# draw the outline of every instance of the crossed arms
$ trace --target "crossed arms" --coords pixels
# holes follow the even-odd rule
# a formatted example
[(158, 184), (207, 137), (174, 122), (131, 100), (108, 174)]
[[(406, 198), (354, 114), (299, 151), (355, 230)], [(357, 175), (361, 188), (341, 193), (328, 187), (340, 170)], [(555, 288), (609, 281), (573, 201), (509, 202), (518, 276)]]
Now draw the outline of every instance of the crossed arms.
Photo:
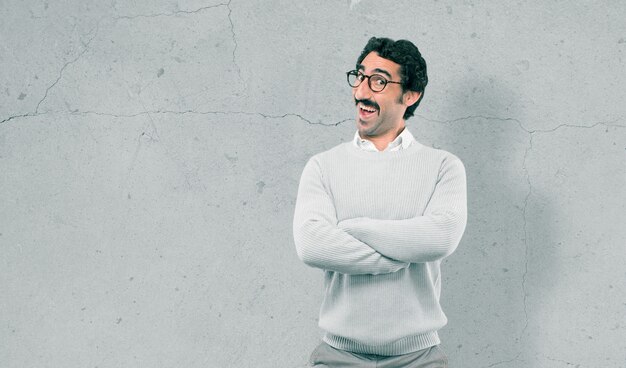
[(304, 168), (298, 192), (293, 225), (294, 239), (298, 255), (303, 262), (313, 267), (346, 274), (381, 274), (395, 272), (406, 267), (411, 263), (420, 263), (434, 261), (450, 255), (456, 248), (463, 234), (467, 220), (465, 171), (462, 162), (455, 158), (448, 158), (442, 162), (435, 190), (422, 216), (399, 220), (385, 220), (366, 218), (353, 218), (338, 222), (333, 201), (323, 183), (323, 177), (318, 161), (312, 158)]

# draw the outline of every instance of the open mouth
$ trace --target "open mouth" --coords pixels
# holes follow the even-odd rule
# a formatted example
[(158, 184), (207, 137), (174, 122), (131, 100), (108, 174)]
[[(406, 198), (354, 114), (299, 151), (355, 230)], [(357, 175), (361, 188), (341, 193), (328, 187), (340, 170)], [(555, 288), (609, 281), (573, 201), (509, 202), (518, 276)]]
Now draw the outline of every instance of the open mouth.
[(360, 117), (364, 119), (368, 118), (374, 115), (378, 110), (374, 107), (370, 106), (366, 106), (366, 105), (362, 103), (358, 103), (357, 105), (359, 114)]

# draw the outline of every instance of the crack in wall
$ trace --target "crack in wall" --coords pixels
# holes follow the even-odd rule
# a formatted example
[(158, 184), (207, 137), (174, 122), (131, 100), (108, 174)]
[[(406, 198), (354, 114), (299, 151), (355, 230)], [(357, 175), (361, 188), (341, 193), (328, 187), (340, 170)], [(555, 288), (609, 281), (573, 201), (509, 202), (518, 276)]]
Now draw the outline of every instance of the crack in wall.
[(287, 113), (280, 115), (269, 114), (258, 112), (232, 111), (206, 111), (184, 110), (179, 111), (173, 110), (152, 110), (150, 111), (146, 111), (130, 114), (117, 114), (92, 111), (74, 111), (67, 113), (70, 115), (88, 115), (90, 114), (102, 116), (107, 116), (119, 118), (130, 118), (144, 115), (157, 114), (169, 114), (182, 115), (187, 114), (210, 115), (237, 115), (260, 116), (266, 119), (280, 119), (290, 117), (295, 117), (305, 122), (310, 125), (337, 126), (348, 121), (354, 120), (352, 117), (335, 122), (326, 124), (319, 122), (314, 122), (297, 113)]
[[(535, 134), (542, 133), (552, 133), (564, 127), (582, 129), (591, 129), (601, 125), (607, 127), (615, 127), (626, 128), (626, 126), (619, 124), (615, 124), (622, 119), (618, 118), (607, 122), (602, 121), (588, 125), (560, 124), (553, 128), (549, 129), (540, 129), (530, 130), (524, 127), (522, 123), (518, 121), (520, 128), (528, 134), (528, 146), (524, 153), (522, 168), (525, 173), (528, 190), (524, 200), (524, 205), (522, 210), (524, 223), (523, 229), (524, 233), (524, 266), (521, 284), (523, 296), (524, 326), (520, 332), (518, 340), (521, 342), (529, 325), (528, 304), (527, 276), (529, 271), (528, 264), (529, 260), (528, 227), (528, 220), (527, 213), (529, 200), (533, 192), (533, 188), (531, 180), (531, 176), (527, 166), (527, 162), (528, 156), (533, 147), (533, 138)], [(512, 120), (517, 121), (514, 119), (507, 119)]]
[(76, 57), (73, 60), (66, 62), (60, 70), (57, 78), (46, 90), (43, 97), (37, 104), (35, 108), (34, 114), (38, 114), (40, 105), (44, 102), (47, 97), (49, 92), (61, 79), (65, 70), (69, 65), (73, 64), (79, 60), (89, 49), (90, 43), (94, 40), (97, 35), (99, 28), (99, 22), (95, 25), (95, 30), (93, 35), (84, 45), (84, 50)]
[(523, 309), (525, 318), (525, 322), (518, 339), (520, 343), (528, 326), (529, 322), (527, 307), (527, 301), (528, 293), (526, 287), (526, 279), (528, 272), (529, 249), (528, 240), (527, 214), (528, 202), (533, 190), (532, 184), (530, 178), (530, 173), (526, 165), (529, 152), (532, 150), (533, 144), (533, 133), (529, 133), (529, 142), (524, 155), (522, 167), (525, 174), (528, 187), (528, 191), (524, 200), (523, 212), (524, 227), (523, 225), (524, 237), (524, 270), (522, 276), (522, 282), (521, 282), (523, 297)]
[(568, 361), (557, 359), (552, 358), (548, 356), (544, 355), (545, 358), (552, 361), (564, 363), (567, 365), (575, 366), (575, 368), (580, 368), (581, 366), (581, 365), (577, 363), (573, 363)]
[(517, 361), (519, 357), (521, 354), (521, 352), (517, 354), (513, 359), (501, 361), (494, 363), (491, 364), (485, 367), (490, 368), (495, 367), (503, 364), (508, 363), (515, 361)]
[(232, 16), (232, 10), (231, 6), (232, 0), (230, 0), (226, 3), (221, 3), (209, 6), (202, 7), (195, 10), (181, 10), (168, 13), (142, 14), (132, 15), (125, 15), (113, 17), (113, 19), (119, 20), (120, 19), (127, 19), (131, 20), (139, 18), (169, 17), (181, 14), (195, 14), (209, 9), (213, 9), (219, 7), (226, 7), (228, 10), (228, 20), (230, 24), (230, 31), (232, 36), (232, 40), (234, 45), (232, 53), (232, 61), (236, 68), (238, 77), (245, 85), (245, 81), (241, 74), (241, 69), (236, 60), (236, 52), (238, 48), (238, 43), (236, 37), (235, 29)]
[[(510, 118), (495, 117), (483, 115), (471, 115), (457, 118), (449, 120), (440, 120), (424, 117), (426, 116), (416, 114), (415, 116), (417, 116), (424, 120), (437, 123), (446, 124), (454, 123), (460, 121), (475, 119), (491, 120), (504, 121), (513, 121), (521, 125), (521, 123), (518, 119)], [(527, 130), (523, 128), (523, 126), (522, 129)]]
[(230, 5), (232, 1), (233, 0), (228, 0), (230, 1), (226, 4), (225, 4), (228, 9), (228, 19), (230, 23), (230, 28), (232, 36), (232, 40), (234, 44), (234, 47), (232, 53), (232, 61), (235, 66), (237, 69), (237, 73), (239, 77), (240, 80), (245, 84), (246, 84), (244, 79), (242, 78), (241, 73), (241, 69), (237, 62), (236, 61), (236, 51), (238, 47), (238, 44), (236, 39), (236, 35), (234, 29), (234, 24), (232, 20), (232, 9)]
[(563, 123), (565, 124), (560, 124), (553, 128), (549, 129), (542, 129), (530, 130), (526, 129), (522, 126), (520, 127), (530, 134), (539, 133), (551, 133), (563, 127), (575, 128), (579, 128), (590, 129), (600, 125), (608, 127), (617, 127), (626, 128), (626, 125), (617, 124), (615, 123), (623, 119), (620, 117), (607, 122), (605, 121), (596, 122), (591, 125), (578, 125)]
[(67, 112), (63, 111), (48, 111), (44, 113), (30, 113), (11, 116), (1, 121), (0, 124), (16, 119), (28, 117), (46, 115), (50, 113), (65, 115), (94, 115), (118, 118), (130, 118), (152, 114), (167, 114), (182, 115), (187, 114), (210, 115), (236, 115), (259, 116), (265, 119), (281, 119), (291, 117), (295, 117), (305, 122), (310, 125), (320, 125), (329, 127), (338, 126), (346, 122), (355, 120), (352, 118), (348, 118), (330, 123), (314, 122), (297, 113), (288, 113), (276, 115), (257, 112), (233, 111), (206, 111), (184, 110), (179, 111), (175, 110), (157, 110), (145, 111), (129, 114), (118, 114), (94, 111), (84, 111), (76, 110)]
[(551, 133), (563, 127), (578, 128), (593, 128), (599, 125), (603, 125), (609, 127), (617, 127), (626, 128), (626, 125), (616, 124), (615, 123), (624, 119), (621, 117), (608, 121), (603, 121), (594, 123), (591, 125), (577, 125), (564, 123), (550, 129), (539, 129), (531, 130), (525, 127), (521, 121), (517, 119), (508, 117), (498, 117), (482, 115), (473, 115), (447, 120), (441, 120), (429, 118), (422, 115), (415, 115), (427, 121), (442, 124), (449, 124), (461, 121), (468, 120), (477, 119), (515, 122), (525, 132), (530, 134), (539, 133)]
[(14, 115), (4, 119), (0, 121), (0, 124), (11, 121), (11, 120), (16, 119), (34, 116), (41, 115), (43, 114), (27, 113), (26, 114)]
[(128, 19), (130, 20), (140, 18), (168, 17), (177, 15), (182, 14), (195, 14), (206, 10), (223, 6), (229, 6), (230, 2), (228, 3), (222, 3), (209, 6), (202, 7), (194, 10), (180, 10), (168, 13), (141, 14), (131, 15), (122, 15), (113, 17), (113, 19), (119, 20), (120, 19)]
[(56, 79), (51, 85), (46, 88), (44, 95), (39, 101), (35, 107), (34, 112), (30, 112), (23, 114), (13, 115), (0, 121), (0, 124), (6, 123), (12, 120), (21, 118), (37, 116), (41, 115), (45, 115), (45, 113), (40, 113), (39, 109), (42, 103), (46, 100), (51, 89), (55, 87), (61, 79), (65, 70), (68, 66), (77, 62), (89, 49), (90, 44), (94, 40), (97, 35), (99, 30), (100, 20), (96, 24), (94, 28), (93, 35), (86, 43), (83, 43), (84, 49), (74, 59), (67, 62), (62, 66), (58, 73), (58, 77)]
[(228, 10), (228, 20), (230, 24), (230, 31), (232, 35), (232, 39), (234, 46), (232, 53), (232, 61), (236, 68), (239, 79), (246, 84), (241, 74), (241, 69), (236, 60), (236, 52), (238, 48), (238, 43), (236, 37), (235, 29), (232, 17), (232, 10), (231, 6), (232, 0), (230, 0), (226, 3), (221, 3), (209, 6), (202, 7), (195, 10), (181, 10), (168, 13), (142, 14), (132, 15), (125, 15), (113, 17), (115, 20), (126, 19), (131, 20), (139, 18), (169, 17), (181, 14), (195, 14), (209, 9), (213, 9), (219, 7), (226, 7)]

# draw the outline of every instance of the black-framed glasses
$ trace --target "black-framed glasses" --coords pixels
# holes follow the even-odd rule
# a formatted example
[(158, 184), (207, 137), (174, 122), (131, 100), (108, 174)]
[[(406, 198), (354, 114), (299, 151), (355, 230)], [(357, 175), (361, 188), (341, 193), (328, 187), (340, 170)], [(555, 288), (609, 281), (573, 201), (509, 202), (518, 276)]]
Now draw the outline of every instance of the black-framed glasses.
[(392, 81), (387, 80), (385, 77), (379, 74), (366, 75), (361, 72), (357, 70), (352, 70), (347, 72), (347, 80), (349, 85), (354, 88), (358, 87), (363, 81), (366, 77), (368, 80), (368, 85), (370, 89), (374, 92), (382, 92), (388, 83), (402, 84), (402, 82)]

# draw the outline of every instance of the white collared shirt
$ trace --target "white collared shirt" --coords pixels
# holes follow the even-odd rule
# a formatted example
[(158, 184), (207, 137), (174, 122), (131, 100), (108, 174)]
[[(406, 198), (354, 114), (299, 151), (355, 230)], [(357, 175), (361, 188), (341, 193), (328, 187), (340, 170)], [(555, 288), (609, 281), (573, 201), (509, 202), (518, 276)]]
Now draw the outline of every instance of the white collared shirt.
[[(397, 151), (401, 149), (405, 149), (409, 147), (415, 140), (414, 136), (409, 132), (408, 128), (405, 127), (401, 133), (391, 142), (388, 145), (382, 152), (390, 152)], [(361, 138), (357, 129), (353, 142), (355, 146), (366, 151), (379, 152), (378, 150), (372, 142), (366, 139)]]

